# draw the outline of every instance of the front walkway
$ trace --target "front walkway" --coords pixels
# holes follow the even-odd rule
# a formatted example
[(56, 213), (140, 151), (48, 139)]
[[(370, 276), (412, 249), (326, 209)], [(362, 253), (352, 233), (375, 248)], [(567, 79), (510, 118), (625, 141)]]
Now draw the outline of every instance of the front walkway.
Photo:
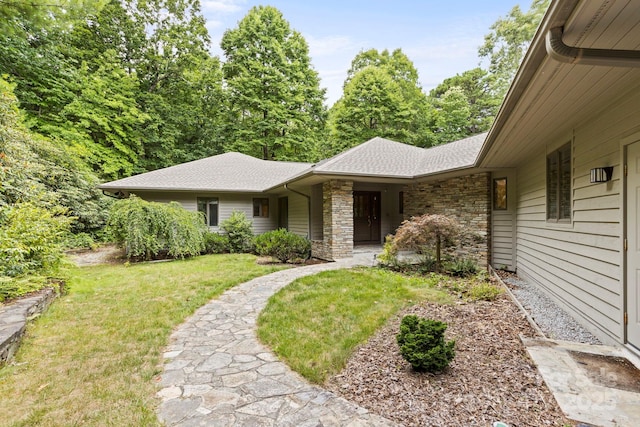
[(271, 295), (297, 278), (329, 270), (372, 264), (374, 257), (373, 253), (365, 252), (340, 261), (284, 270), (246, 282), (233, 288), (201, 308), (174, 332), (164, 357), (166, 361), (160, 383), (162, 387), (158, 394), (162, 401), (158, 410), (159, 419), (170, 426), (369, 426), (394, 426), (395, 424), (306, 381), (290, 369), (257, 340), (255, 330), (257, 317)]

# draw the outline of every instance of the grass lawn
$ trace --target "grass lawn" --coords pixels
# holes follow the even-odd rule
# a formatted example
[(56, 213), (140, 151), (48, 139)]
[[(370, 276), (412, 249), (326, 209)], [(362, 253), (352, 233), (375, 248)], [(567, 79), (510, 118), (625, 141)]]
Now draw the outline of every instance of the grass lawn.
[(30, 326), (25, 340), (13, 363), (0, 369), (0, 426), (58, 426), (83, 425), (106, 426), (153, 426), (158, 424), (154, 410), (156, 388), (154, 377), (161, 372), (162, 364), (161, 352), (174, 328), (199, 307), (232, 286), (283, 267), (257, 265), (253, 255), (210, 255), (188, 260), (149, 264), (88, 267), (73, 270), (69, 285), (69, 292), (50, 307), (49, 311)]
[(405, 306), (425, 300), (447, 303), (451, 300), (448, 294), (434, 288), (440, 279), (436, 277), (409, 277), (381, 269), (356, 269), (323, 272), (318, 275), (301, 278), (281, 290), (270, 299), (267, 306), (258, 318), (258, 334), (260, 339), (269, 346), (296, 371), (312, 382), (321, 383), (328, 377), (340, 371), (356, 347), (365, 341), (395, 313)]

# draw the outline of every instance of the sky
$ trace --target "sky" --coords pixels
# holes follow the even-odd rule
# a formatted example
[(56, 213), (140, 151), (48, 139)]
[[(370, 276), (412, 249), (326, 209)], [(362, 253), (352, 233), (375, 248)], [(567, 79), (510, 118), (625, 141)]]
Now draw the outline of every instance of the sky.
[(271, 5), (281, 11), (293, 30), (298, 30), (307, 41), (312, 64), (321, 78), (321, 87), (327, 88), (327, 105), (330, 106), (342, 96), (342, 87), (352, 60), (360, 51), (374, 48), (379, 50), (400, 48), (413, 62), (418, 71), (421, 85), (427, 93), (445, 79), (478, 66), (481, 61), (477, 52), (491, 26), (498, 18), (506, 16), (516, 4), (527, 11), (531, 3), (515, 0), (341, 0), (271, 0), (267, 2), (248, 0), (201, 0), (202, 8), (212, 42), (212, 53), (225, 60), (219, 44), (225, 30), (237, 27), (239, 22), (254, 5)]

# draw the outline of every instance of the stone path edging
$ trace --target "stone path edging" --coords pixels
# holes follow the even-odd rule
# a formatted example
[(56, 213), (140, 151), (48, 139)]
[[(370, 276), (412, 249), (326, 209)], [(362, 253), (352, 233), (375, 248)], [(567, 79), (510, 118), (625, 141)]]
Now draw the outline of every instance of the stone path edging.
[(258, 341), (255, 330), (257, 317), (271, 295), (297, 278), (326, 271), (371, 263), (368, 254), (331, 263), (302, 267), (276, 272), (239, 285), (202, 307), (174, 332), (164, 355), (166, 363), (160, 381), (162, 388), (158, 393), (161, 401), (158, 411), (158, 418), (168, 426), (295, 426), (305, 427), (334, 426), (393, 426), (397, 425), (319, 387), (310, 384), (281, 361), (267, 348)]

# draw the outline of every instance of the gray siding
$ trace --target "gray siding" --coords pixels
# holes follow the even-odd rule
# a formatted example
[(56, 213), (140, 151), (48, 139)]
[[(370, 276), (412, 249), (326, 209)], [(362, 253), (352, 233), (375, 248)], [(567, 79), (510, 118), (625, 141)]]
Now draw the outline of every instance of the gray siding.
[(312, 225), (311, 230), (312, 234), (311, 239), (314, 240), (323, 240), (323, 203), (322, 184), (317, 184), (311, 187), (311, 219)]
[(289, 215), (288, 213), (289, 229), (292, 232), (305, 237), (309, 237), (309, 216), (308, 199), (300, 195), (293, 193), (289, 193), (288, 196)]
[[(260, 194), (207, 193), (165, 192), (144, 192), (140, 191), (135, 193), (140, 197), (146, 200), (167, 203), (171, 201), (178, 201), (186, 210), (196, 211), (197, 207), (196, 201), (198, 197), (217, 197), (219, 200), (219, 223), (229, 218), (234, 210), (244, 212), (248, 219), (252, 220), (253, 226), (253, 233), (260, 234), (277, 228), (277, 197)], [(270, 199), (269, 206), (269, 218), (253, 217), (253, 198), (267, 197)], [(219, 231), (219, 227), (211, 227), (212, 231)]]
[[(494, 268), (512, 271), (516, 270), (516, 192), (515, 171), (511, 170), (505, 170), (501, 171), (493, 172), (492, 179), (503, 178), (507, 178), (507, 210), (494, 210), (492, 207), (491, 230), (491, 263)], [(492, 198), (493, 196), (493, 186), (492, 188)]]
[[(623, 318), (623, 260), (622, 245), (623, 233), (622, 218), (623, 196), (621, 176), (621, 140), (639, 128), (640, 95), (635, 91), (595, 116), (588, 122), (573, 128), (572, 159), (572, 221), (568, 225), (546, 222), (546, 154), (571, 139), (571, 129), (567, 133), (567, 137), (560, 137), (555, 141), (548, 141), (548, 150), (539, 152), (534, 159), (518, 168), (517, 263), (518, 273), (537, 283), (590, 329), (606, 341), (623, 342), (624, 331)], [(613, 180), (608, 183), (590, 184), (589, 169), (602, 166), (614, 166)]]

